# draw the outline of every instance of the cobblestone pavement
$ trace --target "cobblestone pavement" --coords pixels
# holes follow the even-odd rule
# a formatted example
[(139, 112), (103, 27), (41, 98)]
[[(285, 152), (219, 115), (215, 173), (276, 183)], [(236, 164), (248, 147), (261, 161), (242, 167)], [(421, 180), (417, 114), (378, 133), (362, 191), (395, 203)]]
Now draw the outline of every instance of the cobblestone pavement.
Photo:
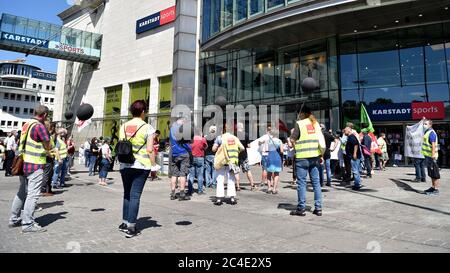
[[(105, 187), (97, 185), (96, 177), (89, 177), (85, 168), (79, 166), (65, 188), (52, 197), (41, 197), (38, 205), (44, 209), (35, 213), (36, 221), (47, 228), (47, 232), (38, 234), (20, 234), (20, 228), (7, 228), (11, 203), (18, 186), (18, 177), (4, 177), (4, 172), (0, 174), (0, 252), (380, 252), (450, 252), (450, 170), (442, 170), (441, 195), (433, 197), (420, 193), (429, 187), (430, 183), (416, 183), (411, 181), (414, 177), (414, 168), (390, 168), (386, 171), (377, 171), (373, 179), (364, 179), (362, 192), (355, 192), (337, 182), (323, 189), (324, 210), (321, 218), (309, 212), (306, 217), (290, 216), (288, 211), (295, 208), (297, 200), (296, 189), (290, 186), (291, 169), (282, 174), (279, 195), (269, 195), (261, 191), (252, 193), (246, 180), (242, 182), (243, 189), (238, 195), (238, 206), (224, 205), (217, 207), (211, 203), (215, 192), (209, 188), (206, 195), (194, 195), (191, 201), (183, 202), (169, 200), (169, 186), (167, 178), (147, 183), (141, 201), (138, 225), (143, 230), (141, 235), (128, 240), (116, 229), (121, 221), (122, 186), (119, 172), (110, 173), (109, 185)], [(311, 188), (307, 196), (308, 206), (313, 204)], [(255, 177), (260, 177), (259, 167), (252, 167)]]

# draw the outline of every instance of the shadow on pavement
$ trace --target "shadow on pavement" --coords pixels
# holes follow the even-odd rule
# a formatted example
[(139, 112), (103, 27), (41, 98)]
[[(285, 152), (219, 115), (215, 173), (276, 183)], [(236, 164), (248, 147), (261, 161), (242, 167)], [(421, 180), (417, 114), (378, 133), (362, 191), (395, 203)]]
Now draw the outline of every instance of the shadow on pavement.
[(179, 221), (174, 224), (179, 225), (185, 226), (190, 225), (193, 223), (190, 221)]
[(419, 194), (423, 194), (423, 191), (420, 191), (415, 189), (406, 183), (404, 182), (402, 182), (396, 179), (391, 179), (393, 178), (389, 179), (396, 184), (396, 186), (406, 191), (414, 192)]
[(96, 209), (91, 209), (91, 212), (96, 212), (105, 211), (105, 209), (103, 208), (98, 208)]
[(136, 224), (139, 228), (139, 229), (143, 230), (149, 228), (156, 227), (160, 227), (162, 226), (158, 224), (157, 221), (151, 220), (152, 217), (142, 217), (137, 220), (137, 224)]
[[(297, 204), (285, 203), (279, 203), (277, 207), (279, 209), (284, 209), (290, 211), (296, 210), (297, 208)], [(311, 210), (311, 206), (306, 206), (306, 210), (309, 211)]]
[(42, 209), (46, 209), (57, 206), (62, 206), (64, 205), (64, 201), (62, 200), (57, 201), (44, 203), (39, 203), (38, 206), (44, 208)]
[(68, 213), (69, 212), (58, 212), (60, 213), (48, 214), (47, 214), (37, 218), (36, 221), (37, 222), (43, 227), (47, 226), (58, 220), (67, 218), (62, 215), (64, 215)]

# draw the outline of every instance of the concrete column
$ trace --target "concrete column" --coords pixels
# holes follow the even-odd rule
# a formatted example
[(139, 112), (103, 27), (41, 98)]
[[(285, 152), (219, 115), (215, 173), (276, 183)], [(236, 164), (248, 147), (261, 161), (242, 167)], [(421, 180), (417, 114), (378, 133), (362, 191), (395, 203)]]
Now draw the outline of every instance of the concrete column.
[(194, 103), (196, 83), (196, 68), (197, 30), (197, 16), (198, 0), (176, 0), (176, 18), (174, 30), (173, 80), (172, 107), (177, 104), (183, 104), (189, 106), (192, 110), (194, 107)]
[(128, 111), (130, 104), (129, 97), (130, 99), (130, 88), (128, 83), (124, 83), (122, 86), (122, 98), (121, 107), (121, 111), (120, 115), (123, 116), (128, 116)]

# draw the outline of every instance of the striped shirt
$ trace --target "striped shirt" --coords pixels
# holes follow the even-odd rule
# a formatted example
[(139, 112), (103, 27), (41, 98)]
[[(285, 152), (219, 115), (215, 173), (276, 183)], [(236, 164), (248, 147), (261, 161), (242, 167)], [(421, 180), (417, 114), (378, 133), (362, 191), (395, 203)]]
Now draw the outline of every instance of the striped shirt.
[[(48, 142), (50, 141), (50, 137), (49, 133), (44, 124), (40, 123), (35, 124), (30, 130), (28, 138), (29, 137), (31, 137), (34, 141), (39, 142)], [(43, 169), (45, 165), (41, 164), (37, 164), (24, 162), (23, 167), (24, 174), (27, 175), (32, 173), (37, 170), (42, 169)], [(23, 145), (22, 143), (19, 145)]]

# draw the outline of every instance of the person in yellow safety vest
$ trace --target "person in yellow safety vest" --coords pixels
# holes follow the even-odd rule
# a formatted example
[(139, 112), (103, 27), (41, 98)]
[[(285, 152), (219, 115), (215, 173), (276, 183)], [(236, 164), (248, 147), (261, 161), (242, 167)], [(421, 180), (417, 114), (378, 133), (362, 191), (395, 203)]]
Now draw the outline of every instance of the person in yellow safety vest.
[(19, 146), (19, 152), (23, 157), (23, 175), (19, 176), (20, 182), (20, 186), (17, 194), (14, 199), (11, 210), (11, 216), (9, 220), (9, 227), (15, 227), (22, 226), (22, 233), (33, 233), (46, 231), (37, 223), (36, 223), (33, 216), (36, 205), (40, 195), (41, 186), (43, 182), (43, 170), (46, 163), (46, 156), (49, 155), (52, 148), (50, 144), (50, 137), (47, 129), (44, 124), (48, 116), (49, 111), (48, 107), (39, 104), (34, 111), (35, 115), (33, 119), (25, 123), (22, 129)]
[(290, 212), (291, 215), (300, 216), (305, 216), (306, 204), (306, 189), (307, 183), (306, 178), (309, 172), (314, 191), (315, 208), (313, 213), (318, 216), (322, 216), (322, 198), (319, 174), (319, 166), (322, 160), (322, 156), (326, 146), (324, 137), (322, 131), (318, 122), (307, 105), (303, 105), (300, 111), (299, 116), (300, 120), (296, 123), (294, 131), (291, 135), (291, 141), (295, 143), (295, 152), (297, 179), (297, 183), (298, 205), (296, 210)]
[(65, 187), (65, 177), (66, 177), (69, 160), (68, 155), (68, 148), (65, 142), (65, 139), (67, 135), (67, 130), (63, 128), (59, 128), (58, 131), (55, 142), (55, 153), (56, 155), (54, 165), (54, 169), (52, 181), (52, 187), (55, 189), (59, 189)]
[(232, 134), (228, 132), (226, 126), (224, 126), (224, 133), (220, 136), (217, 137), (212, 149), (215, 153), (222, 144), (228, 155), (229, 160), (228, 164), (217, 170), (217, 174), (216, 179), (217, 183), (216, 194), (216, 198), (215, 205), (221, 205), (225, 196), (224, 185), (225, 181), (227, 181), (227, 195), (230, 199), (230, 204), (234, 205), (237, 204), (236, 197), (236, 174), (240, 173), (239, 166), (239, 153), (245, 150), (245, 148), (238, 138)]
[(140, 100), (133, 102), (129, 109), (133, 117), (131, 120), (123, 124), (120, 129), (119, 138), (121, 141), (125, 140), (131, 142), (133, 155), (135, 159), (134, 163), (121, 163), (120, 170), (124, 190), (122, 212), (122, 222), (119, 226), (119, 231), (125, 232), (128, 239), (140, 234), (136, 224), (138, 215), (140, 199), (144, 186), (155, 163), (154, 141), (155, 129), (144, 121), (146, 117), (148, 109), (147, 102)]
[(440, 176), (439, 167), (437, 163), (438, 155), (438, 137), (436, 133), (432, 127), (433, 122), (431, 120), (425, 119), (424, 124), (424, 129), (425, 133), (424, 133), (422, 145), (422, 149), (421, 153), (425, 158), (425, 164), (427, 168), (428, 174), (432, 181), (432, 187), (424, 191), (425, 194), (430, 195), (439, 195), (439, 182)]

